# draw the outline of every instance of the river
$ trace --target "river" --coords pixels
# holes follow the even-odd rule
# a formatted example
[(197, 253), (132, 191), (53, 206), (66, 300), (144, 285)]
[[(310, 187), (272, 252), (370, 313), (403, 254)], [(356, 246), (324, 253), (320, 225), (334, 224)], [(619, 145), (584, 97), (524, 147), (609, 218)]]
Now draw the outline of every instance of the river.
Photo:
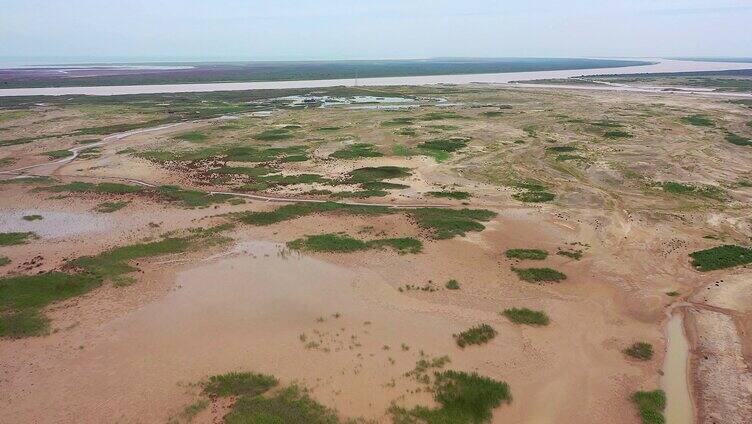
[(501, 84), (516, 81), (528, 81), (542, 79), (554, 79), (593, 75), (631, 74), (665, 72), (689, 72), (752, 69), (752, 63), (689, 61), (648, 58), (643, 60), (657, 62), (649, 65), (632, 66), (616, 68), (603, 68), (545, 71), (517, 72), (486, 74), (446, 75), (372, 78), (284, 81), (222, 83), (182, 84), (113, 86), (28, 88), (8, 89), (0, 89), (0, 97), (21, 96), (99, 95), (120, 95), (201, 92), (255, 90), (266, 89), (284, 89), (317, 88), (339, 86), (383, 86), (480, 83)]

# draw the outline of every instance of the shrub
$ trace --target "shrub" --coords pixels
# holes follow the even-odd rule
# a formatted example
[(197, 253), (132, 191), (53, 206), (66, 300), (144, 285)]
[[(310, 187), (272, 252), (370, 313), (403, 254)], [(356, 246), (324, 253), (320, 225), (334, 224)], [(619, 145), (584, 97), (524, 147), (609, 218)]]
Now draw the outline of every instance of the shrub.
[(538, 326), (544, 326), (549, 324), (549, 317), (544, 312), (536, 311), (526, 308), (513, 308), (504, 310), (502, 314), (511, 321), (517, 324), (522, 324)]
[(640, 360), (646, 361), (651, 359), (653, 355), (653, 349), (651, 343), (641, 342), (637, 342), (628, 348), (623, 351), (627, 355)]
[(529, 282), (539, 282), (560, 281), (566, 279), (566, 275), (550, 268), (513, 268), (512, 269), (518, 276), (522, 280)]
[(23, 216), (22, 219), (28, 221), (33, 221), (42, 220), (44, 219), (42, 215), (25, 215), (27, 216)]
[(478, 345), (487, 343), (494, 338), (497, 334), (496, 330), (488, 324), (481, 324), (454, 335), (456, 342), (459, 347), (463, 348), (469, 345)]
[(664, 424), (665, 420), (663, 413), (666, 403), (666, 398), (665, 393), (661, 390), (656, 390), (651, 392), (641, 391), (634, 392), (631, 399), (638, 409), (643, 424)]
[(741, 146), (752, 146), (752, 140), (748, 138), (740, 136), (736, 134), (732, 133), (727, 133), (726, 138), (727, 141), (733, 144)]
[(446, 283), (445, 287), (450, 290), (456, 290), (460, 289), (460, 286), (457, 280), (453, 279), (451, 279)]
[(544, 250), (536, 249), (510, 249), (505, 252), (506, 257), (511, 259), (534, 260), (545, 260), (548, 256), (548, 252)]
[(583, 255), (583, 251), (581, 250), (575, 250), (571, 249), (567, 250), (562, 250), (560, 249), (557, 251), (557, 255), (568, 257), (572, 259), (579, 260), (581, 259)]

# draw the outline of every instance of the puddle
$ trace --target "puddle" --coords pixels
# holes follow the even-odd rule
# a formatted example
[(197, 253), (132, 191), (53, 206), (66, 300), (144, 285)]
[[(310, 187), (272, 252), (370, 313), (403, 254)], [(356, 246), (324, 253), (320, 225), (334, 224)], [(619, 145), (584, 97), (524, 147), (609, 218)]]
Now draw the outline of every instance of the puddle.
[(693, 408), (688, 386), (688, 370), (689, 344), (684, 332), (682, 315), (674, 312), (666, 326), (667, 344), (667, 351), (663, 366), (663, 375), (661, 379), (661, 385), (667, 396), (667, 403), (665, 411), (666, 424), (688, 424), (693, 423)]
[[(77, 213), (55, 212), (43, 210), (29, 209), (27, 210), (20, 210), (0, 211), (0, 232), (33, 232), (44, 238), (59, 238), (77, 234), (96, 233), (102, 233), (108, 231), (113, 225), (108, 217), (102, 217), (92, 213)], [(42, 220), (27, 221), (22, 218), (29, 215), (42, 215)]]

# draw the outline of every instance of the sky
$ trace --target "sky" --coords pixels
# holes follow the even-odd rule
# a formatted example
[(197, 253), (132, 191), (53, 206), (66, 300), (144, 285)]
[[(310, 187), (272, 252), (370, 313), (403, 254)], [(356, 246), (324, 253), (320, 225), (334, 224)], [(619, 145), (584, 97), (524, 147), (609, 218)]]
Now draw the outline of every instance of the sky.
[(387, 59), (443, 57), (752, 57), (752, 0), (349, 0), (0, 0), (0, 58), (5, 61), (62, 63), (80, 61), (284, 60)]

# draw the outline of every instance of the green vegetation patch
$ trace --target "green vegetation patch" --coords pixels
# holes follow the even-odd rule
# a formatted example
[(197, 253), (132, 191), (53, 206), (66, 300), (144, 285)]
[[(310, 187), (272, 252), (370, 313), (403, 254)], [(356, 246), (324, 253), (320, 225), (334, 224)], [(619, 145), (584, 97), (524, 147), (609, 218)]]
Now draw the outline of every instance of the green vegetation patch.
[(458, 290), (460, 289), (460, 285), (457, 280), (453, 279), (450, 279), (445, 285), (446, 288), (450, 290)]
[(544, 191), (523, 191), (525, 192), (516, 193), (511, 196), (515, 199), (522, 202), (531, 203), (540, 203), (552, 201), (556, 196), (552, 193)]
[(537, 311), (526, 308), (511, 308), (503, 311), (502, 314), (514, 323), (535, 326), (544, 326), (548, 325), (550, 321), (548, 315), (541, 311)]
[(469, 345), (479, 345), (487, 343), (491, 340), (498, 334), (494, 328), (487, 324), (481, 324), (454, 335), (456, 342), (459, 347), (463, 348)]
[(295, 423), (318, 424), (337, 424), (341, 422), (334, 411), (315, 401), (303, 390), (296, 386), (290, 386), (270, 396), (253, 396), (245, 395), (238, 398), (229, 414), (224, 417), (225, 424), (272, 424)]
[(469, 139), (464, 137), (450, 137), (452, 138), (435, 139), (424, 142), (417, 146), (422, 149), (433, 151), (442, 151), (450, 153), (461, 149), (467, 146)]
[(258, 177), (277, 172), (272, 168), (263, 166), (251, 167), (229, 167), (225, 166), (211, 171), (219, 174), (228, 175), (241, 175), (251, 177)]
[(190, 131), (192, 132), (187, 132), (179, 134), (174, 137), (175, 139), (187, 141), (192, 142), (201, 142), (205, 141), (209, 138), (205, 133), (198, 131)]
[(27, 243), (31, 239), (36, 238), (36, 235), (32, 232), (7, 232), (3, 233), (0, 233), (0, 246), (6, 246), (19, 245)]
[(395, 131), (394, 134), (404, 136), (408, 136), (412, 137), (417, 135), (417, 133), (416, 129), (409, 127), (404, 127), (406, 128), (402, 128)]
[(548, 256), (548, 252), (544, 250), (538, 249), (510, 249), (505, 252), (506, 257), (511, 259), (532, 260), (545, 260)]
[(446, 198), (458, 200), (464, 200), (470, 198), (470, 193), (462, 191), (433, 191), (426, 193), (429, 196), (440, 198)]
[(116, 201), (114, 202), (103, 202), (99, 204), (95, 207), (95, 211), (102, 213), (111, 213), (119, 210), (127, 206), (131, 202), (127, 201)]
[(11, 262), (11, 261), (8, 257), (4, 256), (0, 256), (0, 266), (4, 266), (10, 264)]
[(0, 278), (0, 337), (16, 338), (32, 336), (47, 333), (49, 326), (49, 321), (39, 310), (56, 301), (63, 300), (83, 294), (102, 284), (102, 279), (94, 275), (82, 274), (71, 274), (59, 272), (49, 272), (44, 274)]
[(266, 392), (277, 385), (278, 381), (275, 377), (268, 375), (245, 372), (233, 372), (225, 374), (212, 376), (203, 385), (203, 393), (206, 395), (216, 397), (239, 396), (244, 395), (256, 396)]
[(137, 193), (143, 190), (141, 186), (116, 183), (99, 183), (97, 184), (77, 181), (72, 183), (46, 187), (42, 187), (36, 190), (54, 192), (84, 192), (110, 194), (122, 194)]
[(718, 200), (724, 200), (726, 197), (726, 193), (720, 187), (708, 185), (696, 185), (676, 182), (667, 181), (658, 184), (665, 192), (680, 195), (689, 195), (708, 198)]
[(697, 114), (683, 117), (680, 120), (684, 123), (696, 126), (705, 127), (712, 127), (716, 124), (706, 115)]
[(480, 424), (490, 421), (493, 415), (493, 409), (498, 407), (504, 403), (511, 403), (512, 399), (511, 391), (507, 383), (471, 373), (449, 370), (442, 372), (436, 372), (432, 389), (435, 401), (441, 406), (437, 408), (430, 408), (419, 406), (409, 410), (394, 406), (390, 411), (393, 416), (395, 424), (415, 424), (419, 423), (434, 424)]
[(732, 133), (727, 133), (726, 138), (725, 136), (726, 141), (739, 146), (752, 146), (752, 139), (745, 137)]
[(294, 137), (289, 128), (284, 127), (280, 128), (270, 129), (266, 130), (253, 136), (253, 138), (257, 140), (269, 141), (273, 141), (287, 139)]
[(650, 343), (642, 342), (636, 342), (628, 348), (622, 351), (627, 355), (636, 359), (646, 361), (652, 359), (653, 355), (653, 348)]
[(399, 117), (381, 123), (383, 124), (380, 124), (385, 127), (397, 126), (410, 125), (414, 123), (415, 122), (415, 118), (409, 117)]
[(56, 159), (65, 158), (73, 155), (73, 153), (69, 150), (55, 150), (53, 151), (48, 151), (43, 154), (47, 155), (47, 156), (52, 159)]
[(378, 249), (386, 247), (390, 247), (401, 253), (418, 253), (422, 251), (423, 245), (421, 241), (413, 238), (389, 238), (364, 241), (356, 239), (346, 235), (334, 234), (323, 234), (321, 235), (311, 235), (307, 236), (303, 239), (299, 239), (286, 243), (289, 248), (297, 250), (303, 250), (319, 252), (324, 252), (347, 253), (372, 249)]
[(728, 268), (752, 263), (752, 249), (745, 247), (734, 245), (723, 245), (708, 249), (694, 252), (690, 254), (692, 266), (699, 271), (709, 271)]
[(365, 143), (355, 143), (333, 153), (329, 157), (341, 159), (352, 159), (370, 157), (380, 157), (384, 155), (376, 150), (374, 145)]
[(160, 186), (157, 190), (158, 194), (163, 197), (172, 202), (178, 202), (185, 206), (190, 208), (199, 207), (206, 207), (213, 204), (226, 202), (234, 196), (229, 195), (219, 194), (209, 194), (204, 192), (193, 190), (185, 190), (175, 186), (166, 185), (168, 186)]
[(354, 183), (365, 183), (385, 180), (386, 179), (404, 178), (411, 175), (408, 168), (393, 166), (381, 166), (379, 167), (367, 167), (355, 169), (348, 174), (348, 181)]
[(538, 282), (557, 282), (566, 279), (566, 275), (560, 272), (550, 268), (519, 268), (513, 267), (512, 270), (517, 274), (520, 279), (524, 281), (537, 283)]
[(26, 215), (22, 217), (22, 219), (28, 221), (33, 221), (42, 220), (45, 218), (41, 215)]
[(626, 131), (620, 130), (612, 130), (610, 131), (606, 131), (603, 136), (606, 138), (610, 139), (627, 138), (632, 138), (633, 136), (632, 134)]
[(425, 121), (432, 121), (450, 119), (465, 119), (467, 118), (455, 112), (451, 111), (438, 111), (436, 112), (431, 112), (420, 116), (418, 120)]
[(665, 419), (663, 414), (666, 404), (666, 398), (665, 393), (661, 390), (649, 391), (651, 392), (641, 391), (634, 392), (631, 398), (632, 401), (637, 407), (643, 424), (665, 424)]
[(500, 111), (485, 111), (487, 112), (482, 112), (482, 114), (483, 116), (491, 118), (500, 117), (504, 115), (504, 113)]
[(578, 149), (574, 146), (552, 146), (554, 147), (549, 147), (546, 149), (547, 151), (558, 152), (562, 153), (565, 152), (572, 152), (577, 150)]
[(337, 212), (355, 215), (384, 215), (402, 213), (413, 219), (419, 227), (431, 232), (431, 236), (436, 239), (448, 239), (457, 236), (462, 236), (471, 231), (481, 231), (485, 228), (480, 222), (488, 221), (497, 215), (493, 211), (483, 210), (464, 209), (458, 210), (439, 208), (422, 208), (403, 210), (379, 206), (367, 206), (345, 205), (332, 202), (285, 205), (271, 212), (248, 212), (236, 214), (239, 221), (250, 225), (269, 225), (300, 217), (327, 212)]
[(583, 255), (583, 251), (578, 249), (568, 249), (564, 250), (560, 249), (557, 251), (557, 255), (568, 257), (572, 259), (579, 260), (581, 259)]

